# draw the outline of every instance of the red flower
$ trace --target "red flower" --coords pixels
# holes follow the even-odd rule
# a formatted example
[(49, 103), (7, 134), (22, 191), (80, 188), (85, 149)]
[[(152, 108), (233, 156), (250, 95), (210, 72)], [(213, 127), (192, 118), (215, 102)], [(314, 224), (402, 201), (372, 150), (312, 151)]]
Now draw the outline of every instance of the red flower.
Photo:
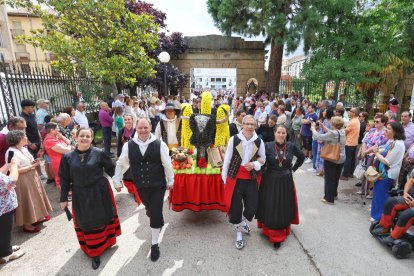
[(208, 164), (206, 159), (204, 157), (200, 157), (197, 163), (198, 167), (201, 168), (207, 168), (207, 164)]
[(187, 153), (189, 154), (187, 155), (192, 155), (193, 154), (193, 150), (191, 149), (189, 149)]

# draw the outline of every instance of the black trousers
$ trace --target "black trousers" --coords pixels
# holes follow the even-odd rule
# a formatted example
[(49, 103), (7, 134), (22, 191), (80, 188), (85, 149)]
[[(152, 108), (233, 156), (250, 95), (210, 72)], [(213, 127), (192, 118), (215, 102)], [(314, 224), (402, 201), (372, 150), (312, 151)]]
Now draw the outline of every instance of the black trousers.
[(150, 218), (150, 228), (160, 228), (164, 225), (163, 212), (162, 214), (164, 200), (164, 196), (166, 191), (166, 187), (160, 187), (156, 188), (138, 188), (137, 190), (140, 198), (145, 207), (146, 211), (146, 215)]
[(103, 140), (104, 146), (104, 151), (109, 154), (111, 149), (112, 130), (112, 128), (110, 127), (102, 127)]
[(333, 203), (334, 202), (334, 198), (338, 195), (337, 191), (339, 183), (339, 180), (343, 166), (343, 164), (337, 164), (330, 161), (324, 160), (324, 167), (325, 177), (324, 182), (325, 180), (324, 186), (325, 194), (324, 199), (328, 201)]
[(0, 258), (2, 258), (8, 256), (13, 253), (12, 252), (11, 239), (13, 224), (14, 218), (14, 210), (12, 211), (4, 214), (0, 216)]
[(356, 152), (357, 146), (345, 146), (346, 160), (344, 164), (343, 171), (342, 175), (345, 177), (352, 177), (355, 169), (356, 157)]
[(229, 219), (230, 223), (235, 224), (241, 223), (243, 214), (247, 220), (251, 221), (256, 213), (257, 208), (258, 204), (258, 186), (256, 181), (239, 179), (236, 183), (233, 193), (231, 204), (229, 211)]

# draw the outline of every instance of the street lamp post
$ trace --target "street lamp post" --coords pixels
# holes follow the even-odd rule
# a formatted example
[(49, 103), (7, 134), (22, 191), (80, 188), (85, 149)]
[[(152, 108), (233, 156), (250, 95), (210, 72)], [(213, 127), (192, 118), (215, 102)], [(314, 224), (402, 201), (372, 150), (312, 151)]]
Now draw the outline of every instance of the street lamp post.
[(158, 55), (159, 62), (163, 63), (164, 79), (164, 95), (167, 96), (169, 95), (168, 91), (167, 82), (167, 64), (170, 60), (170, 56), (168, 52), (164, 51)]

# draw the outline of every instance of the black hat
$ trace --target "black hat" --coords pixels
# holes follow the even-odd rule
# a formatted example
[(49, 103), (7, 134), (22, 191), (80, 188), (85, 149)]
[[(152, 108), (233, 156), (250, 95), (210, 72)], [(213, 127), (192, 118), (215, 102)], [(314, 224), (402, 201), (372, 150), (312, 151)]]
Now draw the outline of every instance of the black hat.
[(27, 99), (25, 99), (21, 101), (21, 106), (22, 108), (28, 106), (34, 106), (32, 107), (36, 106), (36, 103), (34, 101)]
[(177, 116), (179, 116), (181, 112), (181, 109), (175, 105), (176, 104), (169, 102), (171, 103), (167, 103), (164, 110), (162, 110), (162, 113), (165, 114), (167, 110), (173, 110), (175, 111)]

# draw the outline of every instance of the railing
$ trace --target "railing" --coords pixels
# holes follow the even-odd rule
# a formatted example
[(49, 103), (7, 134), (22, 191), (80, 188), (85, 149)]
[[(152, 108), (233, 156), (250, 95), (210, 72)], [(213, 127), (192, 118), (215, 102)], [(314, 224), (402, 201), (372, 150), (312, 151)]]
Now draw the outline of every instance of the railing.
[(99, 109), (99, 102), (110, 93), (109, 89), (105, 86), (103, 82), (88, 77), (76, 75), (67, 76), (50, 68), (29, 67), (30, 71), (15, 64), (6, 68), (4, 61), (0, 61), (0, 124), (5, 124), (9, 118), (21, 114), (21, 109), (20, 102), (24, 99), (30, 99), (36, 102), (39, 99), (46, 99), (50, 101), (49, 112), (53, 115), (58, 114), (64, 108), (68, 106), (73, 106), (82, 98), (87, 108), (86, 113), (97, 112)]

